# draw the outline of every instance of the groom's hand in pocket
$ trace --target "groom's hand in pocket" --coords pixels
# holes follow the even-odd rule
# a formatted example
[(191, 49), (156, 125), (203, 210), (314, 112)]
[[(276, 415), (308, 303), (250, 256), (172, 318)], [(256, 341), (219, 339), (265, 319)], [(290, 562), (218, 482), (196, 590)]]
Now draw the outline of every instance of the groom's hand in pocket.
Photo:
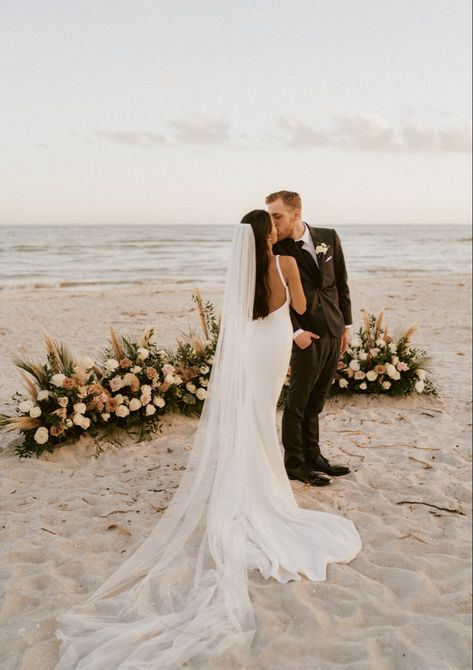
[(309, 347), (312, 343), (313, 339), (321, 339), (317, 334), (310, 331), (304, 331), (298, 335), (294, 339), (297, 346), (301, 349), (305, 349)]

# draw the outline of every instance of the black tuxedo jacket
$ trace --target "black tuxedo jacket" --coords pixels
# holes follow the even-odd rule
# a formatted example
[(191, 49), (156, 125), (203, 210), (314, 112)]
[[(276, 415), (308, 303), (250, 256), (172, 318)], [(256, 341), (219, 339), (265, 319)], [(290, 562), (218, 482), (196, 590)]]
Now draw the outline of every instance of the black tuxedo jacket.
[(308, 253), (301, 250), (293, 239), (289, 238), (279, 241), (273, 246), (273, 254), (293, 256), (297, 261), (303, 287), (307, 301), (307, 310), (303, 315), (299, 315), (291, 308), (291, 319), (294, 330), (300, 329), (317, 332), (314, 322), (314, 316), (318, 304), (321, 304), (329, 333), (335, 337), (340, 337), (343, 333), (346, 325), (352, 324), (351, 304), (345, 262), (341, 242), (335, 230), (308, 226), (315, 248), (319, 243), (324, 243), (329, 247), (326, 253), (317, 255), (319, 267)]

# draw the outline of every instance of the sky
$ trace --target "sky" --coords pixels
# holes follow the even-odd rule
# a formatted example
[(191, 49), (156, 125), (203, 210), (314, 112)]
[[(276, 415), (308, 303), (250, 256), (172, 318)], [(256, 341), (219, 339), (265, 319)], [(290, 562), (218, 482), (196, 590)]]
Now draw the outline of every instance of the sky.
[(0, 0), (0, 224), (177, 224), (236, 223), (250, 209), (265, 208), (264, 196), (281, 188), (300, 192), (304, 219), (314, 225), (362, 224), (466, 224), (471, 222), (471, 2), (467, 0), (66, 0)]

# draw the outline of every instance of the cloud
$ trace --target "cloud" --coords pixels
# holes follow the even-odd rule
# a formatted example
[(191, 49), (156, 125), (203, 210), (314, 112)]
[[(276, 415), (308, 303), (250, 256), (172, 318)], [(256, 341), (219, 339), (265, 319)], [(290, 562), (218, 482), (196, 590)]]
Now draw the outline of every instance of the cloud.
[(449, 152), (466, 153), (471, 151), (472, 141), (471, 130), (464, 128), (447, 128), (439, 129), (413, 124), (404, 124), (397, 129), (382, 117), (372, 113), (359, 113), (355, 114), (332, 114), (333, 123), (330, 128), (322, 129), (311, 126), (292, 116), (281, 117), (276, 125), (280, 133), (279, 138), (286, 146), (297, 149), (315, 147), (329, 146), (341, 149), (360, 149), (365, 151), (386, 152)]
[(169, 131), (162, 133), (143, 131), (97, 131), (97, 135), (117, 144), (149, 148), (156, 146), (211, 145), (219, 145), (226, 144), (230, 139), (230, 128), (228, 122), (219, 114), (205, 116), (196, 115), (192, 117), (181, 119), (172, 119), (168, 121)]

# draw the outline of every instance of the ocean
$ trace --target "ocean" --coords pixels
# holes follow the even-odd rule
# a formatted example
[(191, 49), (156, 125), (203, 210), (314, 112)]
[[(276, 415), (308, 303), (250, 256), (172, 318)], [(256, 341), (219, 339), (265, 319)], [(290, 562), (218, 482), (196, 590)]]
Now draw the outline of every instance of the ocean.
[[(77, 288), (90, 290), (131, 285), (161, 285), (167, 283), (216, 284), (224, 281), (234, 226), (222, 225), (82, 225), (78, 226), (60, 225), (1, 225), (0, 230), (0, 290), (60, 288), (66, 290)], [(341, 225), (336, 227), (342, 241), (349, 276), (383, 275), (394, 276), (403, 274), (426, 275), (471, 272), (471, 228), (463, 225), (436, 226), (418, 225)]]

